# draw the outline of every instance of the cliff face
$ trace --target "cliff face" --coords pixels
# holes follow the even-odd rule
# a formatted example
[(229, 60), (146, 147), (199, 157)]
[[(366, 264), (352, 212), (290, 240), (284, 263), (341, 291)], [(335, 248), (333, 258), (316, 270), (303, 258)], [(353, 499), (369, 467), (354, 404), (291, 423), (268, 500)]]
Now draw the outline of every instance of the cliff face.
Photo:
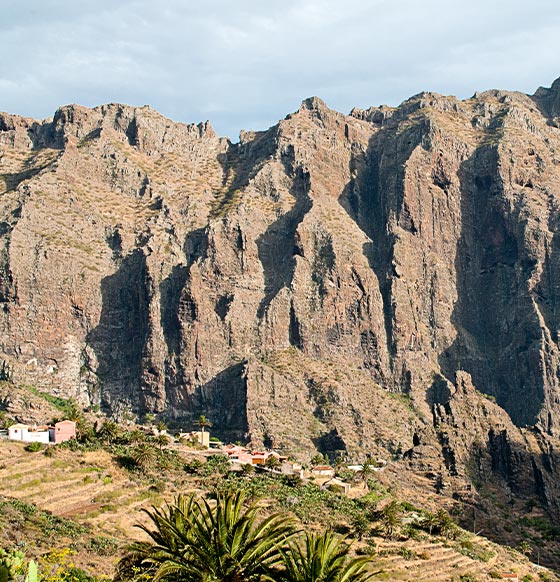
[[(92, 109), (69, 105), (58, 110), (52, 120), (38, 121), (0, 113), (0, 352), (13, 368), (15, 380), (98, 405), (115, 416), (152, 411), (179, 422), (204, 412), (226, 437), (244, 437), (298, 451), (398, 451), (412, 448), (411, 464), (424, 454), (451, 477), (468, 464), (476, 434), (496, 472), (536, 455), (529, 481), (546, 496), (537, 472), (554, 474), (549, 448), (560, 428), (559, 345), (560, 321), (560, 81), (532, 96), (500, 91), (485, 92), (465, 101), (429, 93), (417, 95), (396, 108), (381, 107), (339, 114), (314, 97), (303, 102), (299, 110), (265, 132), (243, 133), (238, 145), (219, 138), (207, 123), (189, 126), (172, 122), (150, 109), (111, 104)], [(441, 425), (471, 427), (460, 438)], [(492, 422), (472, 414), (483, 401)], [(506, 461), (514, 441), (520, 446), (517, 461)], [(479, 391), (496, 398), (497, 406), (482, 398)], [(531, 440), (519, 427), (533, 427)], [(449, 450), (463, 459), (452, 463)]]

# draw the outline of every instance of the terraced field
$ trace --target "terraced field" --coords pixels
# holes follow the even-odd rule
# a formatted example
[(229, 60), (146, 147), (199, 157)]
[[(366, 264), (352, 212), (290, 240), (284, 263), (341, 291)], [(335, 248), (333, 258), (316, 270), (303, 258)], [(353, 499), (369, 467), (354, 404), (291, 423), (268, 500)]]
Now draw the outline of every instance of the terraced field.
[[(57, 449), (52, 457), (26, 451), (23, 444), (0, 440), (0, 495), (18, 499), (88, 527), (89, 534), (116, 538), (122, 544), (134, 538), (141, 538), (141, 532), (133, 526), (145, 517), (140, 508), (159, 504), (179, 492), (197, 491), (194, 481), (183, 472), (169, 472), (163, 492), (161, 486), (155, 487), (149, 480), (138, 477), (120, 467), (109, 453), (104, 451), (79, 452)], [(407, 582), (458, 582), (465, 580), (481, 582), (495, 578), (503, 572), (514, 571), (523, 576), (530, 573), (532, 580), (557, 580), (553, 577), (541, 578), (538, 571), (544, 572), (517, 552), (505, 549), (483, 538), (463, 532), (458, 540), (448, 540), (424, 534), (418, 540), (392, 541), (377, 536), (369, 543), (375, 547), (375, 580)], [(98, 557), (89, 554), (83, 564), (109, 574), (118, 556)]]
[(495, 578), (500, 579), (503, 572), (517, 572), (520, 579), (527, 574), (533, 575), (532, 580), (540, 580), (538, 573), (545, 570), (531, 563), (523, 556), (517, 552), (507, 550), (485, 539), (472, 535), (468, 539), (463, 536), (461, 542), (430, 537), (425, 540), (417, 540), (404, 542), (390, 542), (379, 538), (377, 548), (378, 559), (374, 568), (381, 571), (377, 579), (406, 582), (443, 582), (460, 581), (462, 577), (472, 577), (467, 579), (482, 582)]
[(58, 516), (71, 518), (81, 523), (90, 525), (101, 534), (123, 538), (139, 537), (140, 532), (132, 526), (144, 517), (139, 508), (161, 503), (164, 497), (170, 498), (178, 491), (173, 483), (167, 484), (165, 493), (158, 492), (149, 482), (136, 479), (114, 462), (109, 453), (102, 451), (79, 453), (58, 449), (53, 457), (48, 457), (41, 453), (28, 453), (21, 443), (0, 442), (0, 494), (31, 503)]

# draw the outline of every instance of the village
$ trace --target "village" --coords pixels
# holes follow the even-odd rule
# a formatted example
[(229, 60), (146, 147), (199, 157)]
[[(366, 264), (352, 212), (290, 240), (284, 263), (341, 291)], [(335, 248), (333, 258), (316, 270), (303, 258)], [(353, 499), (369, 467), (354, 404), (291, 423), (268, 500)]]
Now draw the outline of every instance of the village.
[[(163, 435), (168, 439), (167, 447), (182, 449), (195, 447), (201, 455), (206, 457), (221, 453), (228, 457), (231, 471), (243, 471), (245, 466), (249, 465), (259, 470), (286, 475), (291, 475), (303, 480), (311, 480), (321, 487), (338, 494), (353, 497), (363, 495), (365, 484), (354, 479), (344, 480), (336, 476), (335, 468), (327, 464), (317, 464), (308, 468), (303, 464), (273, 450), (256, 449), (238, 444), (224, 444), (207, 430), (196, 430), (185, 432), (178, 432), (174, 437), (164, 428), (151, 425), (142, 427), (144, 431), (154, 436)], [(50, 425), (32, 425), (16, 423), (4, 430), (0, 430), (0, 439), (53, 446), (76, 438), (76, 422), (69, 420), (63, 420)], [(384, 470), (387, 464), (386, 460), (378, 459), (370, 463), (370, 470), (376, 472)], [(362, 463), (353, 465), (345, 465), (345, 469), (356, 475), (364, 470)]]

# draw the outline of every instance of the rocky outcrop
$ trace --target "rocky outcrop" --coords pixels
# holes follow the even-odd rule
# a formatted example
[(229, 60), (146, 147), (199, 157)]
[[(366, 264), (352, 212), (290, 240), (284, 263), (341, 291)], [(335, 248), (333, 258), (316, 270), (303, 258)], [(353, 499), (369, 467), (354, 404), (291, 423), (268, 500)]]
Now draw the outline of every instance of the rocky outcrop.
[(309, 454), (312, 449), (357, 456), (373, 452), (397, 457), (406, 450), (411, 466), (451, 479), (471, 480), (487, 470), (505, 480), (512, 491), (533, 492), (552, 507), (555, 446), (560, 427), (559, 368), (560, 299), (559, 158), (560, 84), (531, 95), (491, 90), (464, 101), (431, 93), (416, 95), (397, 108), (382, 107), (342, 114), (331, 110), (318, 98), (306, 99), (298, 110), (265, 132), (243, 132), (237, 145), (218, 137), (209, 124), (187, 125), (172, 122), (150, 109), (111, 104), (92, 109), (66, 105), (47, 121), (0, 114), (0, 352), (14, 369), (15, 380), (98, 406), (113, 416), (151, 411), (182, 424), (203, 411), (226, 436), (276, 444)]

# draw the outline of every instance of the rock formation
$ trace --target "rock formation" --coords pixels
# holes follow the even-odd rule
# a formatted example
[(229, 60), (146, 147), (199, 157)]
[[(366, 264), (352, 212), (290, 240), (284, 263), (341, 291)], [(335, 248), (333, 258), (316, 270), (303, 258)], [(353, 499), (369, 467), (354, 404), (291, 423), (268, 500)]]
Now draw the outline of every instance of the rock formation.
[(187, 125), (172, 122), (151, 109), (111, 104), (91, 109), (73, 105), (60, 108), (51, 119), (40, 121), (0, 113), (0, 356), (14, 368), (14, 380), (94, 405), (115, 416), (153, 412), (181, 424), (204, 412), (224, 437), (242, 438), (309, 455), (313, 449), (356, 456), (372, 453), (404, 455), (410, 465), (431, 475), (434, 483), (449, 479), (476, 480), (487, 472), (498, 476), (513, 495), (536, 495), (552, 510), (555, 506), (557, 440), (560, 430), (560, 80), (532, 95), (490, 90), (463, 101), (431, 93), (418, 94), (396, 108), (382, 107), (342, 114), (331, 110), (318, 98), (306, 99), (298, 110), (265, 132), (243, 132), (237, 144), (218, 137), (209, 124)]

